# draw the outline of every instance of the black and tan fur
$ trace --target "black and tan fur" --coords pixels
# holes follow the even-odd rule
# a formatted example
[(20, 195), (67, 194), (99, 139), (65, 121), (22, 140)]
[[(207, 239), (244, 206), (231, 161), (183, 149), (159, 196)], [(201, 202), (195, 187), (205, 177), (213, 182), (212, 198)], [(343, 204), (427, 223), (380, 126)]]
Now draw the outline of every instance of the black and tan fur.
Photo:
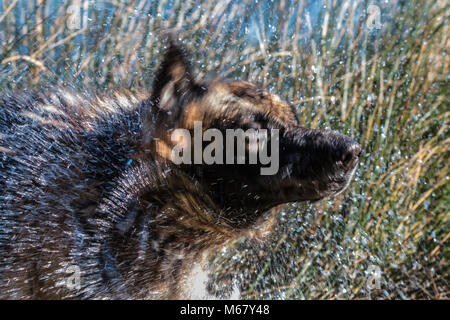
[[(173, 41), (169, 41), (167, 52), (152, 89), (140, 96), (114, 93), (104, 96), (66, 89), (50, 88), (19, 93), (5, 92), (0, 101), (0, 298), (16, 299), (79, 298), (189, 298), (189, 270), (207, 255), (241, 235), (261, 237), (275, 220), (274, 206), (288, 202), (315, 200), (341, 192), (348, 184), (355, 168), (360, 150), (358, 145), (348, 137), (331, 131), (306, 129), (299, 124), (291, 106), (277, 96), (246, 82), (225, 82), (199, 83), (194, 80), (182, 49)], [(258, 165), (174, 165), (169, 158), (171, 147), (170, 133), (176, 128), (192, 129), (194, 121), (202, 121), (203, 129), (216, 128), (223, 131), (230, 128), (275, 128), (280, 130), (280, 170), (275, 176), (260, 176)], [(73, 290), (66, 287), (67, 267), (77, 265), (81, 272), (81, 289)]]

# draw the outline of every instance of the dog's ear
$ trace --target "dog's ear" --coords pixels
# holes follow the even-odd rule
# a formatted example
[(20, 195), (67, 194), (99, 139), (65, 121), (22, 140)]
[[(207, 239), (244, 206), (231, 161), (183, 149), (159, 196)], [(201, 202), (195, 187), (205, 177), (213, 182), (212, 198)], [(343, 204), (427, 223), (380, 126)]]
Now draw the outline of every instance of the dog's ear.
[(195, 97), (204, 91), (203, 87), (195, 83), (194, 79), (191, 73), (191, 68), (187, 59), (185, 50), (179, 42), (173, 35), (169, 35), (168, 42), (168, 47), (158, 73), (153, 84), (151, 101), (161, 109), (166, 111), (170, 114), (178, 114), (182, 107)]

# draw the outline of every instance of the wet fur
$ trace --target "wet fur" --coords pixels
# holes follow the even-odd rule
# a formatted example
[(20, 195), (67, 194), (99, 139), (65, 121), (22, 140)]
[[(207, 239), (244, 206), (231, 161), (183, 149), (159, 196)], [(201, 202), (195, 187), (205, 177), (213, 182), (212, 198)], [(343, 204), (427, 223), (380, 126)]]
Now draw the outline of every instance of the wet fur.
[[(189, 271), (193, 265), (224, 245), (242, 235), (262, 238), (276, 221), (274, 207), (285, 202), (315, 200), (340, 192), (348, 185), (354, 167), (342, 169), (332, 158), (334, 149), (348, 142), (349, 138), (331, 131), (306, 129), (300, 126), (290, 105), (279, 98), (246, 82), (199, 83), (194, 80), (182, 49), (175, 43), (170, 43), (166, 56), (156, 77), (152, 90), (139, 95), (128, 93), (113, 93), (100, 97), (92, 93), (56, 88), (47, 88), (19, 93), (5, 92), (0, 99), (0, 288), (0, 299), (98, 298), (119, 299), (134, 298), (189, 298)], [(257, 166), (193, 165), (174, 166), (169, 160), (167, 151), (171, 149), (170, 133), (173, 128), (191, 128), (197, 119), (208, 127), (221, 129), (255, 127), (280, 129), (282, 159), (277, 176), (261, 177)], [(71, 290), (66, 287), (67, 267), (77, 265), (81, 271), (81, 290)]]

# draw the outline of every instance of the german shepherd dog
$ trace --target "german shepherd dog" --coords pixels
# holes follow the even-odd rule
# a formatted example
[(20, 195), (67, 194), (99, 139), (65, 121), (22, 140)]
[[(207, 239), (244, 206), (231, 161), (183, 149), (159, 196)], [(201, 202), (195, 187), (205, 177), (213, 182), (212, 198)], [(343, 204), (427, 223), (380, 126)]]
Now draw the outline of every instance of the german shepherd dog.
[[(244, 81), (214, 81), (203, 83), (196, 81), (191, 72), (185, 51), (177, 40), (169, 39), (165, 56), (151, 90), (142, 94), (109, 93), (102, 96), (92, 93), (54, 87), (18, 93), (5, 92), (0, 98), (0, 299), (169, 299), (192, 298), (191, 290), (196, 284), (191, 272), (207, 257), (239, 236), (263, 237), (277, 220), (275, 206), (290, 202), (318, 200), (342, 192), (348, 185), (356, 168), (361, 147), (347, 136), (328, 130), (309, 129), (301, 126), (292, 107), (277, 96)], [(271, 175), (260, 175), (261, 164), (224, 164), (216, 163), (176, 164), (171, 160), (170, 151), (175, 145), (170, 135), (177, 127), (193, 131), (195, 121), (201, 121), (203, 131), (213, 127), (223, 133), (228, 129), (277, 129), (279, 133), (279, 171)]]

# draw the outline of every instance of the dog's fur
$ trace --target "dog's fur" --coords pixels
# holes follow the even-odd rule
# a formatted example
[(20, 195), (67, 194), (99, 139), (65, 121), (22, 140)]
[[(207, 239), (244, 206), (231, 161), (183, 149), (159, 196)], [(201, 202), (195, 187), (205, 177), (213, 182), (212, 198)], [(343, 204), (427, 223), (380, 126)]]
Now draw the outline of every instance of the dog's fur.
[[(189, 298), (189, 272), (194, 264), (216, 249), (241, 235), (262, 237), (275, 220), (272, 208), (282, 203), (320, 199), (340, 192), (348, 185), (356, 165), (360, 147), (348, 137), (331, 131), (301, 128), (292, 107), (275, 95), (262, 90), (247, 82), (227, 82), (197, 83), (191, 73), (183, 49), (173, 41), (169, 41), (167, 53), (150, 91), (141, 96), (114, 93), (104, 96), (55, 88), (19, 93), (6, 92), (0, 100), (0, 298)], [(193, 121), (202, 121), (203, 129), (270, 128), (280, 129), (280, 171), (274, 176), (260, 176), (260, 165), (175, 165), (168, 159), (173, 145), (169, 134), (176, 128), (193, 129)], [(73, 290), (66, 286), (68, 266), (80, 267), (81, 288)]]

